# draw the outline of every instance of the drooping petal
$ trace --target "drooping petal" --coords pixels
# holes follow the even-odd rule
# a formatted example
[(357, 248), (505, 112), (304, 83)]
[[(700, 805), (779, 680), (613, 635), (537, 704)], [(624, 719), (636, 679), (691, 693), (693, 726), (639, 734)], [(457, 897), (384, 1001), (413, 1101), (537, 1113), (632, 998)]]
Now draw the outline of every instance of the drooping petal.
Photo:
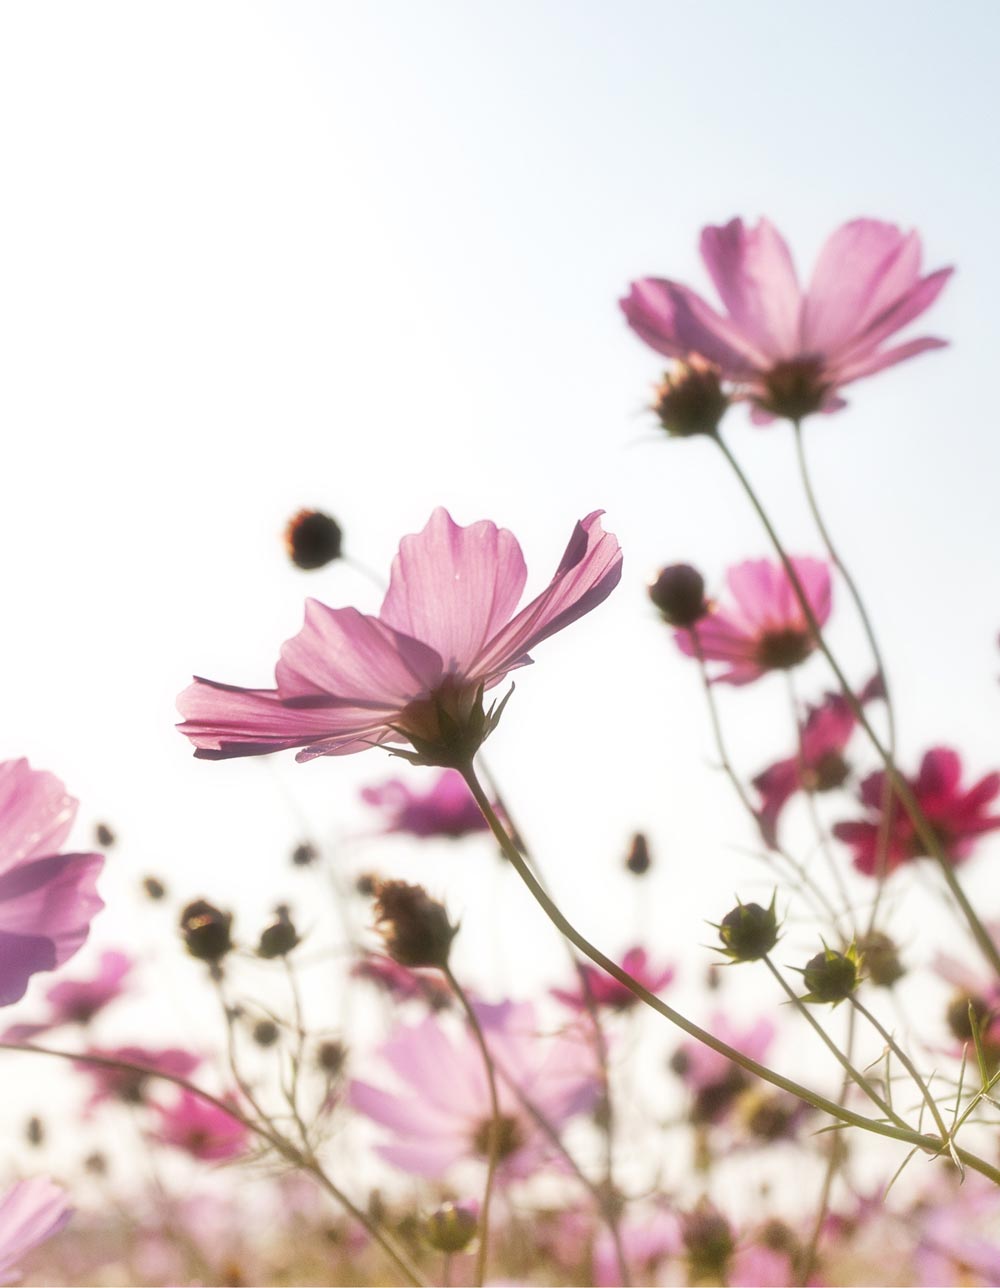
[(40, 934), (53, 942), (55, 954), (55, 965), (60, 965), (76, 952), (87, 937), (90, 921), (104, 905), (94, 886), (105, 860), (98, 854), (67, 854), (32, 860), (17, 867), (0, 876), (0, 930), (16, 934)]
[(492, 637), (510, 620), (524, 590), (526, 567), (520, 547), (512, 533), (484, 520), (463, 528), (454, 522), (446, 509), (438, 507), (421, 533), (403, 537), (392, 567), (390, 585), (379, 614), (380, 621), (436, 650), (447, 671), (463, 673)]
[(594, 511), (577, 524), (566, 550), (548, 588), (532, 601), (489, 641), (470, 669), (469, 679), (493, 684), (510, 670), (528, 660), (528, 652), (542, 641), (592, 610), (608, 596), (620, 580), (622, 561), (621, 549), (614, 535), (603, 531), (599, 520), (603, 511)]
[(46, 1177), (36, 1177), (17, 1183), (0, 1201), (0, 1274), (6, 1282), (8, 1272), (14, 1270), (22, 1257), (29, 1251), (60, 1231), (70, 1219), (72, 1212), (66, 1192)]
[(24, 860), (55, 853), (69, 834), (77, 809), (77, 801), (67, 794), (61, 781), (51, 773), (31, 769), (26, 758), (0, 762), (0, 873)]
[(730, 321), (720, 315), (693, 291), (668, 279), (644, 278), (631, 284), (629, 295), (619, 301), (629, 326), (651, 347), (668, 358), (685, 359), (697, 355), (718, 366), (724, 375), (735, 380), (748, 379), (756, 369), (767, 365), (767, 357)]
[(438, 1110), (426, 1101), (417, 1101), (392, 1094), (362, 1080), (353, 1080), (348, 1087), (348, 1102), (355, 1110), (392, 1131), (413, 1138), (436, 1140), (454, 1129), (454, 1118), (446, 1112)]
[(762, 805), (759, 814), (761, 833), (767, 845), (773, 848), (777, 848), (777, 823), (784, 806), (800, 786), (798, 764), (795, 757), (774, 763), (751, 781), (762, 799)]
[[(39, 933), (12, 933), (0, 928), (0, 1007), (13, 1004), (23, 996), (32, 975), (38, 972), (52, 970), (56, 965), (55, 945), (52, 940)], [(20, 1036), (10, 1036), (9, 1032), (3, 1036), (6, 1041), (20, 1041), (25, 1039)], [(27, 1031), (25, 1037), (35, 1036), (32, 1031), (36, 1026), (24, 1026)], [(46, 1031), (48, 1025), (37, 1026), (38, 1031)]]
[(701, 254), (715, 286), (733, 321), (755, 350), (772, 362), (790, 358), (800, 351), (799, 322), (801, 299), (793, 261), (785, 241), (769, 221), (762, 219), (755, 228), (748, 229), (738, 217), (726, 225), (705, 227), (701, 236)]

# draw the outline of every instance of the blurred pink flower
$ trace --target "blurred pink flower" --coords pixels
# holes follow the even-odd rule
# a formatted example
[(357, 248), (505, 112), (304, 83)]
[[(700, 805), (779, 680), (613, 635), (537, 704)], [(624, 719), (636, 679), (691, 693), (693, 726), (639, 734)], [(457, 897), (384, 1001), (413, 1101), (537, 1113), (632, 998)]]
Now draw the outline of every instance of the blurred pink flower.
[(14, 1283), (18, 1279), (17, 1264), (25, 1254), (57, 1233), (66, 1225), (72, 1213), (66, 1193), (46, 1177), (36, 1177), (16, 1183), (0, 1200), (0, 1284)]
[(86, 1025), (107, 1005), (126, 991), (125, 981), (134, 964), (130, 957), (118, 951), (109, 950), (102, 953), (96, 975), (88, 978), (60, 980), (46, 991), (45, 997), (49, 1007), (49, 1016), (38, 1022), (13, 1025), (3, 1033), (3, 1040), (23, 1042), (63, 1025), (74, 1023)]
[(187, 1078), (201, 1065), (202, 1059), (196, 1054), (177, 1048), (152, 1049), (134, 1046), (122, 1046), (113, 1048), (88, 1048), (86, 1054), (142, 1066), (151, 1072), (147, 1075), (131, 1069), (113, 1068), (81, 1061), (73, 1067), (91, 1078), (96, 1086), (86, 1107), (91, 1108), (104, 1101), (117, 1100), (135, 1104), (144, 1102), (149, 1077), (159, 1072)]
[(91, 920), (103, 905), (94, 886), (104, 860), (100, 854), (58, 854), (71, 828), (78, 805), (53, 774), (31, 769), (26, 759), (0, 762), (0, 1006), (20, 1000), (33, 973), (52, 970), (70, 958), (86, 940)]
[(960, 1189), (954, 1184), (940, 1183), (925, 1194), (913, 1214), (912, 1228), (918, 1236), (914, 1253), (915, 1282), (923, 1285), (958, 1284), (994, 1285), (1000, 1283), (1000, 1194), (995, 1186), (983, 1182), (976, 1176)]
[[(679, 1216), (664, 1206), (657, 1206), (639, 1216), (634, 1214), (620, 1224), (620, 1234), (626, 1263), (638, 1283), (647, 1284), (666, 1282), (659, 1277), (660, 1264), (669, 1256), (676, 1256), (682, 1248)], [(593, 1248), (593, 1282), (600, 1288), (611, 1288), (622, 1283), (614, 1241), (606, 1226), (602, 1225), (595, 1236)]]
[[(948, 748), (936, 747), (924, 754), (917, 777), (905, 779), (950, 861), (956, 864), (969, 857), (978, 837), (1000, 827), (1000, 816), (987, 813), (988, 806), (1000, 795), (1000, 773), (990, 773), (969, 788), (961, 788), (962, 764), (958, 753)], [(836, 823), (832, 829), (835, 836), (853, 849), (853, 866), (867, 875), (876, 875), (880, 828), (885, 785), (885, 771), (877, 771), (862, 781), (859, 794), (870, 818)], [(926, 856), (926, 851), (909, 816), (898, 800), (894, 799), (885, 858), (885, 870), (890, 873), (906, 862)]]
[(597, 510), (578, 523), (549, 587), (514, 616), (527, 577), (523, 556), (514, 535), (486, 520), (464, 528), (455, 524), (446, 510), (438, 507), (421, 533), (402, 538), (378, 618), (348, 608), (332, 609), (310, 598), (302, 631), (282, 647), (274, 689), (246, 689), (198, 679), (178, 699), (185, 721), (178, 727), (196, 744), (196, 756), (211, 759), (256, 755), (299, 746), (298, 760), (357, 752), (376, 745), (410, 741), (430, 764), (455, 765), (467, 759), (488, 735), (500, 713), (482, 711), (482, 692), (498, 684), (509, 672), (530, 662), (529, 650), (601, 603), (621, 578), (621, 552), (615, 537), (602, 531)]
[[(671, 1067), (686, 1085), (693, 1097), (692, 1120), (701, 1123), (718, 1121), (725, 1117), (737, 1099), (751, 1084), (751, 1078), (739, 1066), (709, 1047), (695, 1041), (684, 1041), (677, 1048), (671, 1060)], [(709, 1032), (739, 1052), (759, 1062), (764, 1061), (776, 1035), (776, 1027), (770, 1020), (760, 1019), (746, 1029), (734, 1026), (724, 1013), (718, 1012), (712, 1016), (708, 1026)]]
[(167, 1105), (157, 1103), (154, 1107), (159, 1118), (159, 1127), (151, 1134), (153, 1139), (174, 1146), (203, 1161), (222, 1161), (234, 1158), (246, 1152), (249, 1142), (248, 1128), (241, 1122), (214, 1104), (183, 1088), (176, 1099)]
[[(621, 1011), (630, 1008), (639, 1001), (630, 990), (601, 970), (587, 964), (580, 964), (579, 971), (586, 981), (581, 978), (579, 988), (572, 991), (555, 988), (550, 990), (553, 997), (577, 1011), (586, 1012), (589, 1008), (588, 996), (593, 1005)], [(658, 993), (671, 982), (675, 974), (674, 967), (668, 966), (654, 969), (649, 963), (646, 950), (640, 946), (626, 952), (620, 963), (624, 970), (652, 993)]]
[[(468, 1028), (450, 1037), (439, 1020), (430, 1016), (416, 1026), (400, 1026), (378, 1052), (394, 1072), (399, 1092), (388, 1092), (363, 1081), (352, 1081), (348, 1096), (354, 1108), (388, 1129), (397, 1140), (377, 1147), (379, 1155), (406, 1172), (437, 1178), (461, 1160), (486, 1160), (491, 1136), (491, 1103), (481, 1052)], [(557, 1130), (573, 1117), (594, 1108), (599, 1099), (601, 1086), (590, 1045), (581, 1034), (564, 1034), (546, 1040), (539, 1038), (533, 1005), (506, 1002), (495, 1005), (477, 1004), (475, 1009), (497, 1068), (501, 1122), (498, 1179), (502, 1184), (530, 1176), (558, 1155), (520, 1099), (519, 1090)]]
[(368, 804), (383, 811), (386, 816), (385, 833), (403, 833), (420, 838), (444, 837), (458, 839), (470, 833), (488, 830), (488, 825), (461, 775), (456, 770), (445, 770), (437, 775), (429, 789), (422, 793), (412, 790), (400, 779), (392, 779), (378, 786), (365, 787), (361, 793), (362, 799)]
[(450, 987), (437, 971), (412, 969), (398, 964), (389, 957), (373, 953), (366, 953), (351, 969), (351, 976), (367, 980), (382, 989), (397, 1001), (420, 1000), (436, 1010), (443, 1009), (450, 1005), (453, 996)]
[[(752, 560), (729, 568), (726, 579), (733, 603), (722, 607), (713, 602), (707, 615), (690, 628), (676, 631), (673, 638), (686, 656), (697, 656), (698, 647), (706, 661), (726, 662), (728, 669), (714, 677), (714, 681), (743, 686), (774, 669), (790, 669), (806, 660), (816, 645), (783, 565), (766, 560)], [(827, 563), (811, 558), (795, 558), (791, 561), (819, 627), (823, 627), (831, 613), (831, 583)]]
[(722, 315), (691, 289), (669, 279), (644, 278), (634, 283), (621, 304), (630, 327), (659, 354), (685, 361), (705, 360), (717, 367), (721, 376), (743, 387), (759, 424), (778, 416), (798, 419), (817, 411), (832, 412), (845, 405), (838, 392), (842, 387), (947, 342), (921, 337), (887, 348), (886, 341), (933, 304), (953, 270), (948, 268), (920, 277), (921, 246), (919, 235), (873, 219), (857, 219), (837, 228), (822, 249), (807, 290), (800, 288), (789, 249), (780, 234), (766, 218), (750, 229), (737, 217), (724, 226), (706, 226), (701, 235), (701, 255), (727, 312)]

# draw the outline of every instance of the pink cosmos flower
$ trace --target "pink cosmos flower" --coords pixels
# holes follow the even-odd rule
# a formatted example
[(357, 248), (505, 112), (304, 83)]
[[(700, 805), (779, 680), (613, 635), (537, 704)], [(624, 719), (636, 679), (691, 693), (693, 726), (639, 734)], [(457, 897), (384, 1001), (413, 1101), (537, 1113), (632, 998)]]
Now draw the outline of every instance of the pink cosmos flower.
[(110, 950), (102, 953), (96, 975), (87, 978), (61, 980), (49, 988), (45, 995), (49, 1008), (49, 1016), (41, 1021), (13, 1025), (3, 1033), (4, 1040), (22, 1042), (67, 1024), (87, 1025), (106, 1006), (125, 992), (127, 987), (126, 980), (135, 963), (124, 953)]
[(53, 774), (32, 770), (26, 759), (0, 762), (0, 1005), (8, 1005), (22, 998), (32, 973), (54, 969), (70, 958), (86, 940), (92, 918), (103, 905), (94, 886), (104, 860), (100, 854), (57, 853), (72, 826), (78, 804)]
[[(673, 638), (686, 656), (697, 656), (699, 650), (706, 660), (725, 663), (728, 669), (714, 677), (714, 681), (743, 686), (774, 669), (789, 669), (805, 661), (817, 646), (783, 565), (766, 560), (744, 561), (728, 570), (726, 580), (733, 602), (726, 607), (712, 602), (709, 612), (690, 628), (676, 631)], [(831, 613), (831, 582), (827, 563), (811, 558), (794, 558), (791, 562), (819, 627), (823, 628)]]
[(118, 1069), (82, 1061), (74, 1066), (91, 1078), (95, 1086), (87, 1106), (88, 1111), (103, 1101), (115, 1100), (136, 1104), (144, 1102), (149, 1077), (158, 1072), (187, 1078), (201, 1065), (202, 1059), (196, 1054), (177, 1048), (152, 1049), (134, 1046), (122, 1046), (113, 1048), (88, 1048), (86, 1054), (143, 1066), (151, 1072), (145, 1075), (132, 1069)]
[(440, 507), (420, 534), (404, 537), (392, 568), (390, 585), (377, 618), (350, 608), (334, 609), (310, 599), (302, 631), (282, 647), (274, 689), (244, 689), (199, 679), (182, 694), (178, 702), (186, 719), (179, 727), (196, 744), (196, 756), (213, 759), (262, 754), (299, 746), (298, 760), (362, 751), (374, 745), (410, 741), (424, 762), (451, 768), (465, 763), (495, 726), (501, 710), (483, 711), (482, 696), (512, 670), (530, 663), (529, 650), (601, 603), (621, 578), (621, 552), (615, 537), (602, 531), (597, 510), (578, 523), (549, 587), (515, 615), (527, 575), (522, 553), (513, 534), (486, 521), (462, 528)]
[(0, 1283), (9, 1284), (17, 1281), (17, 1264), (26, 1253), (59, 1232), (69, 1220), (72, 1213), (65, 1192), (47, 1177), (36, 1177), (15, 1184), (0, 1201)]
[[(393, 1071), (399, 1091), (391, 1092), (362, 1081), (351, 1082), (349, 1100), (356, 1109), (389, 1130), (397, 1140), (377, 1147), (378, 1154), (406, 1172), (437, 1178), (461, 1160), (487, 1160), (493, 1118), (482, 1056), (472, 1034), (466, 1029), (451, 1037), (439, 1020), (430, 1016), (416, 1026), (400, 1026), (378, 1053)], [(599, 1100), (601, 1086), (590, 1045), (582, 1034), (568, 1033), (546, 1040), (539, 1039), (533, 1005), (506, 1002), (495, 1005), (476, 1004), (476, 1010), (497, 1068), (501, 1122), (498, 1179), (502, 1184), (529, 1176), (554, 1157), (553, 1146), (523, 1104), (515, 1087), (558, 1129), (576, 1115), (591, 1110)]]
[(182, 1150), (201, 1161), (222, 1161), (232, 1159), (246, 1152), (249, 1142), (249, 1130), (243, 1123), (212, 1103), (183, 1088), (177, 1099), (167, 1105), (157, 1104), (155, 1108), (160, 1120), (158, 1129), (152, 1133), (154, 1139)]
[(919, 235), (873, 219), (856, 219), (834, 232), (821, 251), (808, 288), (802, 291), (786, 241), (766, 219), (749, 229), (737, 218), (722, 226), (703, 229), (700, 253), (727, 312), (721, 315), (694, 291), (672, 280), (647, 278), (635, 282), (621, 304), (630, 327), (658, 353), (687, 362), (714, 364), (722, 377), (744, 387), (758, 424), (779, 416), (797, 420), (816, 411), (833, 412), (846, 405), (838, 393), (842, 387), (947, 342), (923, 337), (886, 348), (887, 340), (931, 306), (951, 274), (950, 267), (920, 277), (921, 246)]
[(487, 823), (461, 775), (456, 770), (443, 770), (426, 792), (413, 791), (399, 778), (392, 779), (376, 787), (365, 787), (360, 794), (367, 804), (384, 811), (387, 818), (385, 833), (404, 833), (421, 839), (440, 837), (458, 839), (470, 833), (488, 830)]
[[(687, 1086), (693, 1097), (691, 1120), (699, 1123), (718, 1122), (726, 1116), (739, 1096), (751, 1085), (750, 1077), (737, 1065), (711, 1048), (695, 1041), (685, 1041), (680, 1044), (671, 1060), (671, 1067)], [(743, 1054), (759, 1062), (764, 1061), (776, 1035), (776, 1026), (770, 1021), (762, 1018), (746, 1029), (734, 1026), (723, 1012), (711, 1016), (708, 1028), (712, 1034)]]
[[(579, 969), (586, 982), (582, 978), (577, 990), (550, 989), (552, 996), (577, 1012), (585, 1012), (589, 1009), (588, 1000), (594, 1005), (620, 1011), (629, 1009), (639, 1000), (625, 986), (595, 967), (581, 963)], [(676, 975), (673, 967), (654, 968), (650, 965), (645, 948), (637, 947), (626, 952), (620, 963), (624, 970), (652, 993), (660, 993)]]
[(451, 1003), (453, 997), (450, 987), (437, 971), (410, 969), (381, 954), (367, 953), (351, 968), (352, 977), (364, 979), (382, 989), (398, 1002), (420, 1000), (436, 1010), (446, 1009)]
[[(1000, 827), (1000, 816), (987, 814), (987, 809), (1000, 793), (1000, 773), (993, 772), (969, 788), (961, 788), (962, 765), (958, 752), (938, 746), (925, 753), (917, 776), (906, 780), (950, 861), (956, 864), (969, 857), (978, 837)], [(868, 776), (860, 785), (860, 800), (869, 812), (869, 819), (838, 822), (832, 829), (835, 836), (853, 849), (853, 866), (867, 875), (876, 875), (885, 778), (883, 770)], [(927, 855), (926, 851), (909, 816), (898, 801), (894, 799), (885, 860), (885, 872), (892, 872), (902, 864)]]

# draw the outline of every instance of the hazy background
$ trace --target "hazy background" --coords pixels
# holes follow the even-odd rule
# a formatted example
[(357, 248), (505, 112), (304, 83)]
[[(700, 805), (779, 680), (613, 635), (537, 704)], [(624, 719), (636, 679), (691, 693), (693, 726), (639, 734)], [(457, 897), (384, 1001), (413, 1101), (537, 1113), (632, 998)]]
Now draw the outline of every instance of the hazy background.
[[(341, 760), (198, 763), (174, 728), (174, 697), (194, 672), (234, 683), (268, 684), (280, 643), (298, 630), (306, 594), (375, 611), (379, 594), (345, 565), (306, 575), (289, 567), (280, 540), (286, 518), (302, 504), (327, 508), (343, 522), (349, 553), (384, 574), (398, 542), (442, 503), (464, 524), (487, 516), (515, 530), (528, 558), (531, 594), (548, 582), (576, 519), (600, 506), (626, 552), (623, 584), (597, 613), (539, 648), (489, 749), (489, 759), (566, 907), (605, 949), (620, 950), (641, 929), (660, 955), (706, 964), (704, 921), (765, 890), (760, 866), (737, 851), (752, 840), (713, 760), (697, 679), (647, 607), (643, 583), (664, 562), (694, 560), (716, 585), (727, 563), (768, 553), (765, 539), (710, 444), (665, 441), (643, 409), (662, 363), (627, 330), (615, 302), (632, 277), (663, 274), (708, 286), (695, 249), (702, 224), (767, 214), (788, 236), (803, 275), (831, 229), (862, 213), (920, 229), (928, 268), (955, 262), (961, 271), (917, 332), (948, 336), (954, 345), (849, 390), (850, 410), (809, 424), (809, 444), (827, 516), (872, 603), (898, 695), (905, 765), (936, 741), (959, 745), (976, 777), (997, 763), (997, 444), (995, 406), (1000, 205), (995, 169), (997, 7), (989, 3), (647, 3), (531, 2), (197, 3), (9, 3), (0, 8), (0, 314), (4, 616), (0, 752), (57, 772), (82, 802), (80, 846), (104, 818), (121, 837), (110, 857), (94, 944), (151, 944), (167, 963), (127, 1022), (175, 1039), (186, 1036), (195, 967), (162, 950), (176, 910), (143, 906), (135, 891), (147, 871), (165, 878), (177, 902), (203, 894), (239, 906), (239, 929), (251, 940), (277, 897), (316, 917), (316, 878), (290, 870), (290, 846), (311, 833), (348, 876), (368, 866), (425, 879), (463, 917), (460, 970), (486, 991), (538, 986), (566, 969), (560, 948), (484, 843), (412, 853), (396, 842), (367, 849), (348, 839), (373, 823), (356, 789), (408, 768), (376, 752)], [(741, 412), (729, 416), (729, 439), (772, 503), (793, 551), (819, 550), (796, 486), (789, 431), (752, 429)], [(751, 773), (791, 748), (791, 725), (779, 681), (721, 694), (738, 764)], [(647, 829), (659, 865), (640, 896), (618, 872), (633, 828)], [(832, 634), (859, 681), (870, 669), (846, 604)], [(996, 887), (988, 853), (969, 872), (974, 891)], [(828, 679), (817, 659), (802, 676), (803, 692), (818, 694)], [(42, 976), (16, 1015), (27, 1017), (48, 981)]]

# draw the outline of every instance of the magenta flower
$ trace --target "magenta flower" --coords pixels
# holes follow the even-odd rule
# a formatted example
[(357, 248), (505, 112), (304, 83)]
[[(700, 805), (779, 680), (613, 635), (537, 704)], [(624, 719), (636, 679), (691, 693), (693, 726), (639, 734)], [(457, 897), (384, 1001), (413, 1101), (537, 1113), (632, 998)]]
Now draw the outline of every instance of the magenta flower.
[(69, 1220), (72, 1213), (65, 1192), (46, 1177), (36, 1177), (16, 1183), (0, 1201), (0, 1283), (13, 1283), (18, 1277), (17, 1264), (24, 1255), (60, 1231)]
[(80, 948), (87, 936), (92, 918), (103, 905), (94, 886), (104, 860), (100, 854), (57, 853), (70, 831), (78, 805), (52, 773), (32, 770), (26, 759), (0, 762), (0, 1005), (8, 1005), (22, 998), (31, 974), (59, 967)]
[[(744, 686), (771, 670), (789, 669), (805, 661), (817, 645), (783, 565), (766, 560), (745, 561), (729, 569), (726, 578), (733, 603), (727, 607), (712, 603), (709, 612), (690, 628), (676, 631), (673, 637), (683, 654), (726, 663), (728, 669), (714, 677), (714, 681)], [(791, 562), (819, 627), (823, 628), (831, 613), (831, 582), (827, 564), (813, 558), (793, 558)]]
[(549, 587), (515, 615), (527, 574), (522, 554), (514, 535), (487, 520), (462, 528), (440, 507), (420, 534), (404, 537), (392, 568), (390, 585), (377, 618), (350, 608), (332, 609), (310, 598), (302, 631), (282, 647), (274, 689), (244, 689), (199, 679), (182, 694), (178, 702), (186, 719), (179, 727), (196, 744), (196, 756), (213, 759), (262, 754), (299, 746), (298, 760), (357, 752), (376, 745), (409, 741), (424, 762), (452, 768), (466, 763), (498, 721), (501, 709), (483, 710), (482, 695), (515, 669), (530, 663), (529, 650), (603, 602), (621, 577), (621, 552), (615, 537), (602, 531), (597, 510), (578, 523)]
[(152, 1138), (177, 1148), (202, 1161), (222, 1161), (234, 1158), (246, 1152), (249, 1142), (249, 1130), (243, 1123), (219, 1107), (187, 1089), (181, 1089), (179, 1097), (168, 1105), (158, 1104), (154, 1106), (159, 1117), (159, 1125)]
[(392, 779), (376, 787), (366, 787), (360, 792), (365, 803), (383, 811), (386, 816), (385, 833), (404, 833), (421, 839), (441, 837), (458, 839), (468, 834), (488, 829), (488, 825), (461, 775), (456, 770), (443, 770), (425, 793), (413, 791), (400, 779)]
[(122, 1046), (113, 1048), (88, 1048), (86, 1054), (142, 1066), (149, 1071), (148, 1075), (133, 1069), (114, 1068), (81, 1061), (73, 1066), (91, 1078), (95, 1086), (87, 1105), (88, 1111), (104, 1101), (121, 1101), (132, 1104), (144, 1103), (149, 1078), (160, 1072), (187, 1078), (201, 1065), (202, 1059), (196, 1054), (177, 1048), (152, 1049), (134, 1046)]
[[(437, 1018), (428, 1017), (416, 1026), (400, 1026), (378, 1053), (392, 1070), (399, 1090), (393, 1093), (362, 1081), (353, 1081), (348, 1092), (351, 1105), (393, 1133), (396, 1141), (376, 1147), (382, 1157), (402, 1170), (427, 1177), (440, 1177), (461, 1160), (486, 1160), (491, 1138), (491, 1104), (481, 1053), (467, 1028), (451, 1037)], [(568, 1033), (546, 1040), (539, 1039), (533, 1005), (508, 1003), (475, 1006), (498, 1071), (501, 1120), (498, 1178), (503, 1184), (530, 1176), (555, 1156), (552, 1146), (513, 1088), (517, 1087), (558, 1131), (574, 1116), (591, 1110), (599, 1100), (601, 1086), (591, 1047), (582, 1034)]]
[(436, 970), (411, 969), (394, 961), (389, 957), (374, 953), (365, 953), (351, 969), (351, 976), (364, 979), (380, 988), (397, 1002), (420, 1000), (435, 1010), (445, 1009), (450, 1005), (453, 997), (450, 987)]
[[(587, 1012), (590, 1004), (619, 1011), (630, 1009), (638, 1000), (633, 992), (601, 970), (582, 963), (579, 968), (582, 978), (576, 990), (550, 989), (552, 996), (577, 1012)], [(653, 968), (650, 964), (645, 948), (637, 947), (626, 952), (620, 963), (621, 968), (652, 993), (657, 994), (671, 982), (675, 974), (674, 967)]]
[(920, 277), (921, 246), (919, 235), (873, 219), (855, 219), (835, 231), (821, 251), (808, 288), (801, 290), (787, 244), (766, 218), (749, 230), (738, 217), (722, 227), (706, 226), (701, 235), (701, 255), (727, 312), (721, 315), (694, 291), (672, 280), (645, 278), (635, 282), (621, 304), (629, 325), (649, 346), (669, 358), (713, 364), (723, 377), (743, 387), (759, 424), (778, 416), (797, 420), (816, 411), (832, 412), (845, 405), (838, 392), (844, 386), (947, 342), (924, 337), (886, 348), (886, 341), (931, 306), (951, 274), (950, 267)]
[(127, 988), (126, 979), (134, 965), (132, 959), (119, 951), (109, 950), (102, 953), (96, 975), (88, 978), (61, 980), (47, 990), (45, 996), (50, 1015), (38, 1022), (13, 1025), (3, 1033), (4, 1040), (22, 1042), (67, 1024), (87, 1025), (106, 1006), (125, 992)]
[[(958, 752), (938, 746), (925, 753), (917, 776), (906, 780), (949, 860), (955, 865), (969, 857), (979, 836), (1000, 828), (1000, 816), (987, 813), (988, 807), (1000, 794), (1000, 773), (992, 772), (968, 789), (961, 788), (962, 765)], [(870, 815), (867, 819), (841, 822), (834, 825), (833, 834), (852, 849), (854, 867), (867, 875), (876, 875), (878, 868), (878, 850), (885, 785), (884, 770), (869, 775), (860, 785), (860, 799)], [(926, 856), (926, 850), (908, 814), (897, 800), (893, 800), (891, 822), (884, 859), (886, 873), (892, 872), (902, 864)]]

